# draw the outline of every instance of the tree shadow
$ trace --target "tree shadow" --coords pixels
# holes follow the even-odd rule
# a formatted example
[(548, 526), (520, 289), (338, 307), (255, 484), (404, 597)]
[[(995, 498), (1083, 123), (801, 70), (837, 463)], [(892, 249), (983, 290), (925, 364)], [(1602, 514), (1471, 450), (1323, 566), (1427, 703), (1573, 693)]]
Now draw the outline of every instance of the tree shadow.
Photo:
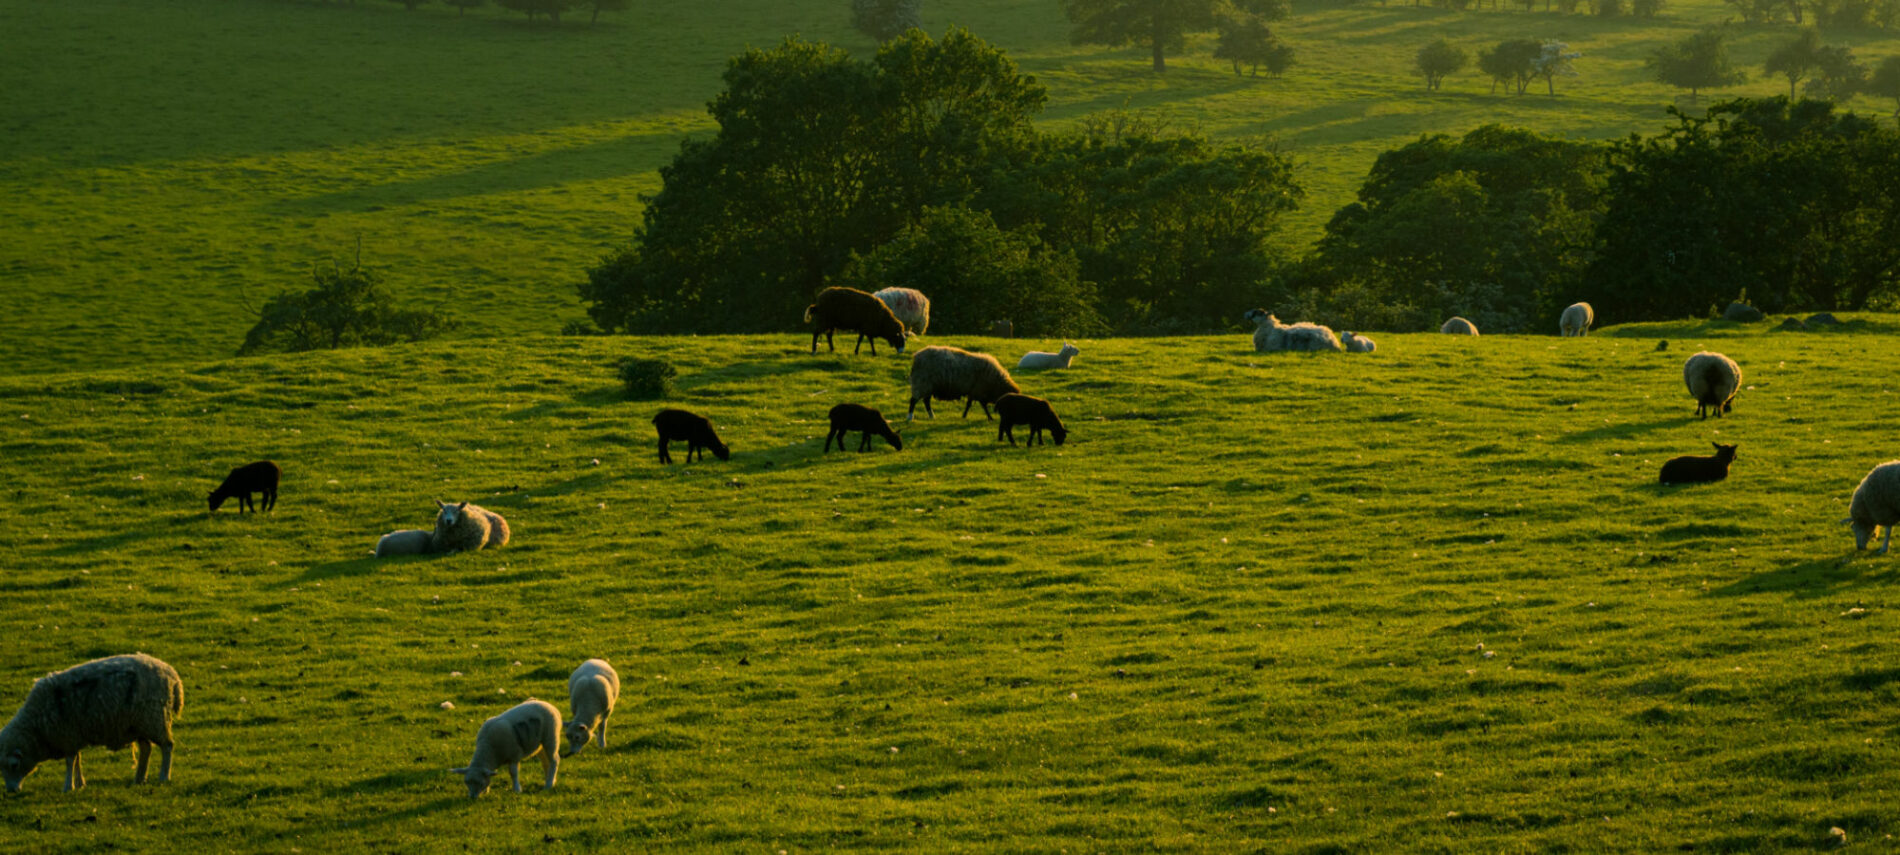
[(1603, 439), (1626, 439), (1655, 431), (1684, 425), (1697, 420), (1692, 413), (1677, 417), (1647, 422), (1609, 425), (1559, 436), (1558, 442), (1588, 442)]
[(399, 562), (406, 563), (427, 558), (430, 556), (404, 556), (381, 558), (367, 556), (361, 558), (331, 562), (310, 567), (299, 577), (293, 580), (288, 584), (294, 584), (366, 575), (372, 572), (380, 565), (391, 562)]
[[(1846, 588), (1872, 583), (1868, 560), (1850, 553), (1839, 558), (1810, 560), (1740, 579), (1711, 590), (1712, 594), (1724, 596), (1742, 596), (1760, 593), (1788, 593), (1803, 599), (1810, 599), (1833, 595)], [(1874, 561), (1886, 556), (1869, 556)]]

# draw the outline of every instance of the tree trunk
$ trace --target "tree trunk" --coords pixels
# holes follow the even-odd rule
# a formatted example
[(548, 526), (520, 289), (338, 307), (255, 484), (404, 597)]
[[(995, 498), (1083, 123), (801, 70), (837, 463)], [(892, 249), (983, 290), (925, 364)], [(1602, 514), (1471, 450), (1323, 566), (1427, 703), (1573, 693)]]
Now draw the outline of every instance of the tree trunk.
[(592, 16), (590, 20), (590, 27), (596, 25), (598, 20), (598, 16), (601, 10), (600, 6), (597, 2), (593, 8)]
[(1164, 48), (1165, 38), (1161, 32), (1160, 22), (1157, 18), (1152, 36), (1152, 51), (1153, 71), (1160, 73), (1166, 70), (1164, 55)]

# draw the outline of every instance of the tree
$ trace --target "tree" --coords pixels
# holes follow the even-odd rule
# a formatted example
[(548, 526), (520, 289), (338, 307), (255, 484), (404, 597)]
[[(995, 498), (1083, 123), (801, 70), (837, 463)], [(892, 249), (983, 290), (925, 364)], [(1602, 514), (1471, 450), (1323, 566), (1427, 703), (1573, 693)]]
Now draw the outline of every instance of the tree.
[(1534, 73), (1535, 64), (1543, 55), (1543, 45), (1538, 41), (1527, 39), (1512, 39), (1500, 43), (1492, 48), (1480, 52), (1478, 60), (1479, 69), (1491, 77), (1493, 94), (1499, 82), (1515, 85), (1515, 94), (1523, 94)]
[(1444, 78), (1465, 68), (1469, 62), (1469, 57), (1466, 51), (1444, 39), (1439, 39), (1420, 49), (1416, 55), (1415, 66), (1418, 72), (1425, 77), (1428, 90), (1438, 91)]
[(921, 28), (921, 0), (852, 0), (852, 27), (880, 42), (886, 42), (913, 28)]
[(443, 0), (446, 4), (457, 7), (459, 15), (465, 14), (467, 9), (481, 6), (486, 4), (487, 0)]
[(392, 2), (398, 2), (405, 6), (406, 9), (412, 11), (420, 5), (427, 3), (430, 0), (392, 0)]
[(1665, 0), (1632, 0), (1631, 9), (1636, 16), (1647, 19), (1654, 19), (1660, 14), (1665, 5)]
[(1893, 99), (1896, 103), (1895, 117), (1900, 117), (1900, 56), (1891, 56), (1884, 59), (1872, 75), (1865, 90), (1868, 94)]
[(1711, 28), (1694, 33), (1680, 41), (1656, 50), (1645, 63), (1659, 82), (1691, 90), (1691, 99), (1697, 98), (1700, 89), (1734, 85), (1745, 81), (1746, 74), (1733, 68), (1727, 53), (1726, 35), (1722, 30)]
[(1845, 46), (1828, 46), (1818, 49), (1815, 58), (1815, 76), (1804, 89), (1812, 97), (1835, 101), (1844, 101), (1850, 98), (1866, 85), (1867, 69), (1853, 57), (1851, 49)]
[(360, 259), (348, 272), (333, 263), (328, 271), (319, 266), (311, 271), (317, 287), (303, 292), (283, 292), (267, 300), (237, 353), (241, 355), (272, 351), (290, 352), (358, 346), (371, 346), (430, 338), (458, 326), (454, 321), (434, 311), (399, 309), (393, 296), (382, 285), (379, 277), (361, 266)]
[(1219, 35), (1214, 57), (1230, 61), (1236, 74), (1240, 75), (1243, 64), (1248, 65), (1250, 74), (1257, 74), (1258, 67), (1267, 61), (1278, 43), (1266, 21), (1259, 16), (1244, 12), (1222, 16), (1217, 26)]
[(630, 6), (630, 0), (584, 0), (578, 5), (591, 9), (590, 26), (598, 23), (599, 14), (604, 11), (615, 12), (626, 11)]
[(1554, 96), (1554, 77), (1559, 76), (1578, 76), (1572, 64), (1574, 59), (1581, 57), (1581, 52), (1569, 52), (1567, 43), (1548, 40), (1541, 44), (1539, 55), (1531, 62), (1531, 76), (1535, 79), (1540, 78), (1546, 80), (1548, 93)]
[(1099, 44), (1114, 47), (1134, 44), (1147, 46), (1151, 52), (1154, 72), (1165, 72), (1165, 51), (1181, 49), (1187, 33), (1213, 29), (1220, 0), (1061, 0), (1065, 14), (1074, 26), (1070, 37), (1074, 44)]
[(1821, 46), (1818, 33), (1812, 28), (1805, 28), (1798, 32), (1794, 39), (1786, 43), (1769, 55), (1764, 64), (1764, 72), (1785, 77), (1789, 84), (1789, 99), (1795, 98), (1795, 85), (1811, 73), (1819, 62), (1818, 56)]
[(1264, 63), (1270, 77), (1278, 79), (1294, 65), (1295, 51), (1291, 46), (1276, 39), (1267, 50)]
[(1741, 14), (1745, 23), (1756, 24), (1772, 23), (1781, 19), (1783, 11), (1787, 6), (1787, 0), (1725, 0), (1725, 2)]
[(523, 12), (532, 20), (538, 15), (546, 15), (553, 21), (558, 23), (562, 14), (580, 5), (580, 0), (496, 0), (497, 4), (506, 9)]

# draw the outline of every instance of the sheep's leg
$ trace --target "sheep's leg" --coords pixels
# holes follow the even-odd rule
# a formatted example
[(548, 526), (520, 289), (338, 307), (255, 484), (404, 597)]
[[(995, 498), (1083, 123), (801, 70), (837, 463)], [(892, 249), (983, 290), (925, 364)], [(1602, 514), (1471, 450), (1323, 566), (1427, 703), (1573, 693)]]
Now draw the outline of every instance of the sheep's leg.
[[(963, 413), (963, 417), (966, 418), (971, 407), (975, 402), (974, 397), (966, 398), (966, 405)], [(985, 411), (987, 414), (987, 406), (985, 406)]]
[(859, 353), (865, 338), (864, 334), (859, 333), (856, 344), (854, 346), (854, 356)]
[(151, 743), (144, 739), (138, 739), (137, 744), (138, 750), (135, 768), (135, 784), (141, 784), (146, 783), (148, 764), (151, 748)]
[(823, 453), (828, 453), (833, 439), (837, 432), (835, 428), (827, 433)]
[(64, 792), (71, 792), (79, 788), (83, 788), (85, 784), (80, 762), (80, 754), (76, 752), (66, 760), (66, 776)]
[(600, 748), (605, 749), (606, 745), (606, 740), (605, 736), (607, 720), (604, 716), (600, 723), (599, 729), (596, 735), (596, 743)]
[(1883, 543), (1877, 554), (1883, 555), (1887, 554), (1890, 543), (1893, 530), (1893, 526), (1889, 525), (1885, 527), (1885, 534), (1883, 538)]
[(513, 786), (513, 791), (518, 794), (523, 792), (519, 779), (519, 760), (509, 763), (508, 768)]
[(171, 780), (170, 772), (173, 749), (172, 742), (160, 743), (161, 758), (159, 776), (159, 783), (167, 783)]
[(872, 433), (867, 430), (862, 432), (859, 452), (864, 452), (868, 450)]
[(812, 337), (811, 349), (811, 353), (815, 354), (818, 341), (821, 334), (819, 330), (814, 329)]
[(987, 402), (982, 402), (981, 405), (984, 413), (987, 419), (993, 418), (990, 407), (988, 406)]
[(277, 491), (275, 487), (266, 492), (265, 496), (266, 500), (266, 512), (274, 512), (274, 507), (277, 500)]
[(835, 352), (835, 347), (833, 343), (833, 333), (831, 330), (827, 330), (825, 334), (827, 346), (829, 352)]
[(543, 763), (545, 775), (545, 788), (551, 790), (555, 786), (558, 770), (559, 760), (557, 752), (549, 751), (543, 751)]
[(658, 450), (659, 462), (662, 464), (669, 464), (671, 460), (668, 450), (668, 442), (663, 436), (658, 443)]

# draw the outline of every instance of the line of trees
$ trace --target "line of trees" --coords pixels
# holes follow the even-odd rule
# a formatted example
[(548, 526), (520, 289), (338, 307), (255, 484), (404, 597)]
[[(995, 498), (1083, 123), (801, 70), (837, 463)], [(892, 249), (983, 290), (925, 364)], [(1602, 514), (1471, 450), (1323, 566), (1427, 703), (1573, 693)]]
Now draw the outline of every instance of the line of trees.
[(1245, 67), (1251, 75), (1264, 67), (1272, 78), (1281, 76), (1294, 63), (1295, 51), (1272, 32), (1270, 23), (1285, 19), (1291, 12), (1290, 0), (1060, 0), (1064, 12), (1072, 24), (1071, 39), (1074, 44), (1095, 44), (1115, 47), (1138, 45), (1150, 50), (1154, 72), (1166, 71), (1166, 53), (1181, 51), (1189, 34), (1213, 31), (1218, 35), (1213, 57), (1231, 62), (1237, 75)]
[[(601, 12), (619, 12), (629, 10), (632, 0), (492, 0), (498, 7), (527, 15), (531, 21), (543, 17), (558, 24), (565, 13), (588, 12), (590, 23), (597, 23)], [(440, 0), (444, 5), (457, 8), (459, 14), (464, 14), (470, 9), (487, 5), (491, 0)], [(412, 11), (435, 0), (388, 0), (399, 4)], [(349, 5), (355, 5), (357, 0), (348, 0)]]

